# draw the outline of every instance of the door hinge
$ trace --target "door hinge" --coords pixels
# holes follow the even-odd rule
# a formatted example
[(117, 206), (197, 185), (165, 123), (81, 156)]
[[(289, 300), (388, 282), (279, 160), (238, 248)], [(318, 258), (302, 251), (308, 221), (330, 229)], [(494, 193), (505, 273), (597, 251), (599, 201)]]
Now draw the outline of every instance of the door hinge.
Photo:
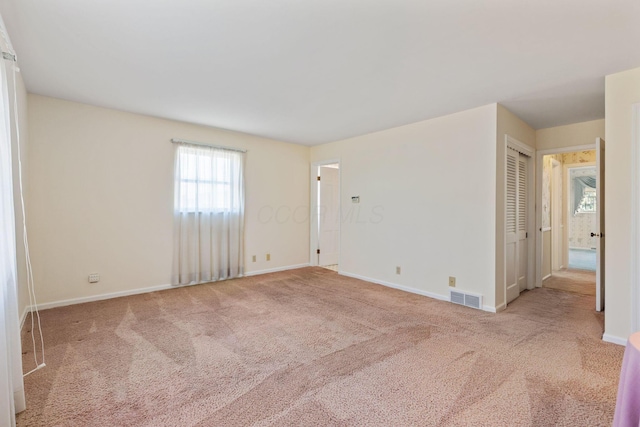
[(321, 177), (319, 175), (317, 178), (317, 181), (321, 181)]
[(528, 232), (525, 233), (525, 238), (528, 238)]
[(320, 249), (317, 249), (317, 254), (320, 254)]

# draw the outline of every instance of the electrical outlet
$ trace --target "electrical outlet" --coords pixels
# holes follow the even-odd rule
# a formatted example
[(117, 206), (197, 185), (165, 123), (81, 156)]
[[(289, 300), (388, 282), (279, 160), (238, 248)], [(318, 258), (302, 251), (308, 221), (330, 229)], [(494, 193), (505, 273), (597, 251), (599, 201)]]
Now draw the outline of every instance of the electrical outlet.
[(400, 266), (396, 266), (396, 274), (399, 275), (401, 274), (401, 268)]
[(252, 262), (256, 262), (256, 255), (253, 255), (252, 258)]
[(270, 261), (271, 258), (270, 253), (267, 253), (266, 256), (266, 261)]
[(456, 285), (456, 278), (452, 276), (450, 276), (449, 279), (449, 286), (451, 287), (455, 287)]
[(88, 279), (89, 283), (95, 283), (99, 282), (100, 278), (99, 274), (95, 273), (91, 273), (93, 274), (89, 274)]

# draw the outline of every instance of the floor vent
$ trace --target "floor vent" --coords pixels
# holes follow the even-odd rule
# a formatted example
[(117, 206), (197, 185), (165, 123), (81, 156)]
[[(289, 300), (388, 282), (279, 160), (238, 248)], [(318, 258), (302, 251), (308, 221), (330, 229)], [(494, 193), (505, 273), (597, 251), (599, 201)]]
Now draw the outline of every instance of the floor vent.
[(470, 307), (478, 309), (482, 309), (482, 296), (476, 294), (465, 292), (450, 290), (450, 301), (453, 303)]

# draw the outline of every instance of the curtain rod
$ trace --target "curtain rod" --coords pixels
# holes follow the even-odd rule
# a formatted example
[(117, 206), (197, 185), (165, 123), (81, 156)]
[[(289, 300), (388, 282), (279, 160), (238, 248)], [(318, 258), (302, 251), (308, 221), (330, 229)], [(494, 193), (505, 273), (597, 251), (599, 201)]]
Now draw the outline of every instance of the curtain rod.
[(201, 146), (220, 149), (224, 150), (240, 152), (245, 153), (247, 152), (247, 150), (236, 148), (216, 145), (198, 142), (194, 141), (172, 138), (171, 141), (173, 143), (179, 143), (193, 145)]

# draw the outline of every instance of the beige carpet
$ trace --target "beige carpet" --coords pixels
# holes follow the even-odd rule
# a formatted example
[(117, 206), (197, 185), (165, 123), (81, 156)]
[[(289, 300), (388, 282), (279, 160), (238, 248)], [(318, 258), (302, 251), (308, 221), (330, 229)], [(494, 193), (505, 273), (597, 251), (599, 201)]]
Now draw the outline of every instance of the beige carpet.
[[(41, 312), (47, 346), (47, 367), (25, 378), (28, 409), (18, 416), (18, 426), (493, 426), (607, 426), (611, 424), (623, 347), (601, 342), (603, 316), (592, 310), (594, 298), (542, 288), (524, 293), (505, 311), (496, 315), (352, 279), (321, 268), (303, 269), (48, 310)], [(32, 369), (33, 359), (26, 329), (23, 333), (25, 370)]]
[(596, 273), (593, 271), (570, 269), (564, 269), (562, 270), (554, 271), (551, 276), (543, 281), (542, 286), (546, 288), (556, 289), (571, 292), (579, 293), (585, 295), (595, 296), (595, 291)]

